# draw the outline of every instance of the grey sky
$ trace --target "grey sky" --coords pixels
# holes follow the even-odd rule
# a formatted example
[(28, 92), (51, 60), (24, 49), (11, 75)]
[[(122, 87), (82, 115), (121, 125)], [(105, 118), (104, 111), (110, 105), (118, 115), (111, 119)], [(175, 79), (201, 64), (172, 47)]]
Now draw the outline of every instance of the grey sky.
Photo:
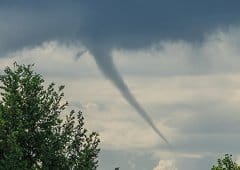
[[(131, 1), (114, 1), (110, 0), (96, 1), (41, 1), (37, 2), (20, 0), (16, 2), (0, 1), (0, 70), (16, 61), (23, 63), (36, 63), (36, 69), (49, 81), (55, 81), (60, 84), (66, 84), (66, 98), (71, 103), (73, 108), (82, 109), (85, 113), (87, 125), (90, 129), (98, 131), (102, 139), (99, 170), (110, 170), (117, 166), (131, 170), (151, 170), (160, 163), (159, 167), (168, 164), (169, 159), (178, 170), (195, 170), (210, 169), (211, 164), (220, 156), (226, 152), (234, 154), (237, 160), (239, 156), (238, 145), (240, 141), (239, 129), (240, 75), (239, 47), (240, 41), (240, 13), (239, 9), (240, 2), (236, 0), (230, 1), (221, 0), (203, 1), (180, 1), (176, 0), (152, 1), (135, 0)], [(121, 96), (117, 89), (103, 78), (91, 54), (98, 50), (112, 54), (116, 66), (131, 90), (138, 100), (150, 114), (156, 124), (170, 140), (175, 148), (174, 152), (168, 149), (165, 145), (127, 103)], [(159, 170), (173, 170), (173, 165), (171, 169), (167, 168)]]

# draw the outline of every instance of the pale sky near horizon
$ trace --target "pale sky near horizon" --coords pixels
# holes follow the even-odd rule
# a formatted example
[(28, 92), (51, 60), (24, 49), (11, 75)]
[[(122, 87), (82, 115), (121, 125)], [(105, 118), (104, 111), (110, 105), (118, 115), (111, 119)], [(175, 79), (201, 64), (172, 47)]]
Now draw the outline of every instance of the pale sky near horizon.
[[(240, 104), (240, 21), (239, 1), (228, 1), (222, 0), (204, 1), (176, 0), (161, 1), (150, 0), (116, 1), (104, 0), (100, 2), (90, 1), (45, 1), (37, 2), (20, 0), (15, 3), (0, 1), (0, 73), (7, 66), (11, 66), (14, 61), (25, 64), (35, 63), (35, 69), (48, 81), (66, 85), (65, 92), (65, 99), (69, 101), (71, 108), (83, 110), (87, 128), (99, 132), (101, 140), (101, 152), (99, 156), (99, 170), (111, 170), (115, 167), (125, 170), (197, 170), (210, 169), (212, 164), (217, 162), (217, 158), (227, 153), (233, 154), (235, 160), (240, 161), (239, 145), (240, 141)], [(118, 89), (104, 76), (96, 63), (93, 53), (98, 55), (99, 50), (112, 56), (117, 69), (137, 100), (148, 113), (156, 125), (170, 142), (173, 148), (169, 148), (153, 131), (122, 96)], [(99, 56), (101, 60), (107, 60), (107, 58)]]

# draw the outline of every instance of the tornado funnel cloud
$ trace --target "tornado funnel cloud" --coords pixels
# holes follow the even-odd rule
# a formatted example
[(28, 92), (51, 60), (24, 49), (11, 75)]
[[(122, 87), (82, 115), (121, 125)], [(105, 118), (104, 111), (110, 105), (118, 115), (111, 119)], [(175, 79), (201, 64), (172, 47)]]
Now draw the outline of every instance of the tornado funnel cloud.
[(99, 68), (102, 72), (118, 89), (122, 95), (128, 102), (139, 114), (151, 127), (158, 136), (162, 139), (168, 144), (169, 144), (168, 140), (166, 139), (162, 133), (161, 133), (147, 113), (141, 106), (137, 101), (120, 75), (115, 66), (112, 56), (107, 53), (101, 52), (92, 52), (92, 53)]

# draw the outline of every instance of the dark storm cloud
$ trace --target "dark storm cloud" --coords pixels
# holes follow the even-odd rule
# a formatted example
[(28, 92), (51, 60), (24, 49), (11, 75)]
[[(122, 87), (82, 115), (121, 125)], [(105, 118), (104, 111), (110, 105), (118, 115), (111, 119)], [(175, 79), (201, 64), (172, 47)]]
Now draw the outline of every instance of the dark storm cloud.
[(239, 1), (214, 0), (210, 1), (205, 0), (201, 1), (186, 0), (182, 1), (174, 0), (159, 1), (155, 0), (147, 1), (140, 0), (124, 1), (114, 1), (110, 0), (94, 1), (43, 1), (39, 2), (35, 1), (25, 1), (21, 0), (13, 3), (0, 1), (0, 35), (1, 33), (0, 47), (1, 53), (19, 49), (26, 46), (32, 46), (37, 45), (45, 41), (55, 40), (80, 41), (88, 48), (99, 48), (111, 51), (112, 48), (141, 48), (166, 39), (183, 39), (191, 41), (197, 41), (202, 39), (204, 34), (210, 32), (219, 27), (222, 28), (239, 23), (240, 15), (239, 7), (240, 3)]
[(24, 47), (35, 46), (45, 41), (56, 40), (60, 42), (69, 42), (80, 41), (94, 56), (97, 65), (102, 72), (119, 90), (122, 95), (129, 103), (164, 141), (168, 143), (167, 139), (163, 136), (142, 106), (137, 101), (118, 72), (115, 66), (110, 52), (115, 48), (132, 49), (147, 47), (162, 40), (171, 40), (182, 39), (195, 42), (201, 40), (204, 34), (209, 32), (218, 27), (225, 27), (233, 24), (237, 24), (240, 17), (240, 13), (238, 9), (240, 2), (236, 1), (229, 2), (221, 0), (203, 1), (195, 1), (189, 0), (181, 1), (177, 0), (159, 1), (145, 1), (141, 0), (125, 1), (116, 1), (110, 0), (96, 1), (50, 1), (30, 2), (22, 0), (15, 3), (0, 2), (1, 5), (0, 10), (0, 38), (0, 56), (9, 52), (20, 49)]

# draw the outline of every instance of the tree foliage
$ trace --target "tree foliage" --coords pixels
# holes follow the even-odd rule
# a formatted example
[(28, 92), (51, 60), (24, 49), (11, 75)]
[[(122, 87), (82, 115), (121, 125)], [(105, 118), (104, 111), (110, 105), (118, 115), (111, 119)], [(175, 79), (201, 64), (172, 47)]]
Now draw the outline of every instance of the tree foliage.
[(240, 170), (240, 166), (238, 165), (237, 164), (237, 163), (232, 160), (232, 155), (226, 154), (225, 153), (225, 157), (222, 159), (218, 159), (218, 164), (216, 166), (214, 165), (211, 170)]
[(60, 119), (60, 115), (63, 114), (68, 104), (67, 102), (63, 103), (62, 100), (64, 96), (63, 90), (65, 86), (61, 86), (56, 90), (54, 83), (51, 83), (46, 89), (43, 84), (44, 80), (41, 75), (38, 74), (33, 71), (33, 65), (19, 65), (15, 63), (13, 68), (8, 67), (4, 70), (4, 74), (0, 76), (1, 87), (0, 102), (0, 169), (9, 170), (13, 169), (18, 170), (35, 170), (39, 169), (44, 170), (92, 170), (96, 169), (98, 163), (97, 158), (99, 151), (98, 145), (100, 141), (97, 133), (93, 132), (90, 135), (84, 127), (84, 119), (81, 111), (78, 112), (72, 111), (67, 115), (65, 120)]

